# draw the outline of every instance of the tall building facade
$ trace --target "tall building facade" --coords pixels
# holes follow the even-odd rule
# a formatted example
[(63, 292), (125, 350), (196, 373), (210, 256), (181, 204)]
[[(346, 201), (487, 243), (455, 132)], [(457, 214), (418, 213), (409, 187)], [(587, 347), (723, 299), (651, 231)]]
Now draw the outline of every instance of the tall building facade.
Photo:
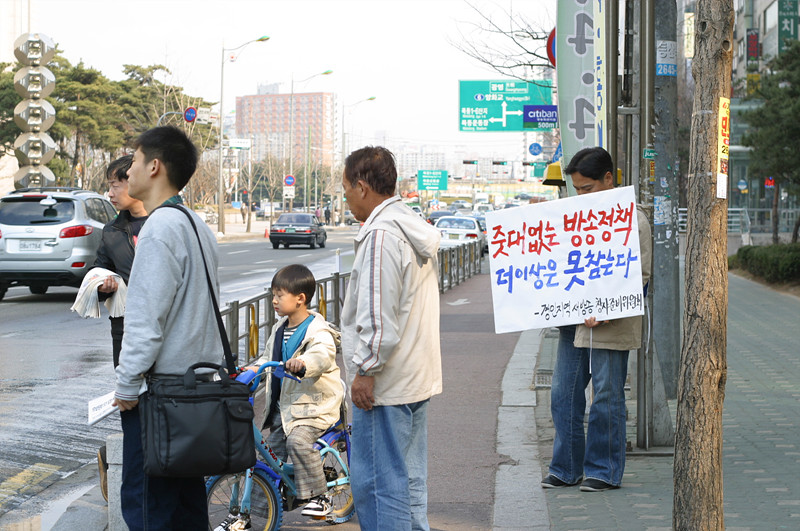
[[(236, 135), (240, 138), (250, 138), (253, 142), (253, 152), (254, 160), (263, 160), (269, 156), (288, 160), (291, 151), (295, 168), (306, 163), (307, 152), (312, 166), (330, 166), (334, 159), (335, 141), (335, 96), (331, 93), (318, 92), (286, 94), (277, 92), (277, 85), (260, 85), (259, 94), (236, 97)], [(294, 116), (292, 120), (292, 107)]]
[[(732, 73), (733, 97), (731, 101), (731, 124), (729, 181), (729, 203), (731, 207), (748, 208), (755, 225), (769, 226), (767, 220), (775, 191), (775, 187), (769, 185), (771, 175), (767, 175), (750, 165), (750, 148), (742, 144), (742, 137), (747, 131), (748, 125), (739, 118), (739, 112), (756, 108), (762, 103), (756, 99), (750, 99), (766, 71), (770, 60), (780, 55), (788, 46), (787, 41), (798, 39), (800, 20), (800, 2), (796, 0), (734, 0), (735, 11), (734, 46)], [(798, 197), (783, 189), (780, 201), (780, 209), (798, 208)]]
[[(736, 16), (734, 35), (735, 46), (733, 61), (733, 74), (734, 80), (748, 81), (752, 85), (766, 66), (766, 62), (779, 55), (786, 46), (784, 40), (798, 40), (798, 0), (735, 0), (734, 4)], [(748, 85), (740, 82), (739, 87), (744, 90)]]

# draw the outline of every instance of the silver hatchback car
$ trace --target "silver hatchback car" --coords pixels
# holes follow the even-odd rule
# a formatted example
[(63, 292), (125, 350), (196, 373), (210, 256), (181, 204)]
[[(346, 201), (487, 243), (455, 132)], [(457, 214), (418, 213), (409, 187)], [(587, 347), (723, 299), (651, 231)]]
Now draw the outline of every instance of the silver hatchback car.
[(93, 265), (101, 238), (104, 225), (116, 216), (116, 211), (109, 201), (95, 192), (68, 188), (47, 187), (15, 190), (0, 199), (0, 301), (4, 296), (8, 288), (15, 285), (28, 286), (33, 294), (45, 294), (49, 286), (80, 286), (85, 274)]

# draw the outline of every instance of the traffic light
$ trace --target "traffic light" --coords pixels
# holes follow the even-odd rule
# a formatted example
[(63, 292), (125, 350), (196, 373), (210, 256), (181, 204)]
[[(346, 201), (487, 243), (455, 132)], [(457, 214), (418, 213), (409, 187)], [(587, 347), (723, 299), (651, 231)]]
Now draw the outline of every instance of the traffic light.
[(475, 160), (464, 160), (463, 159), (462, 164), (467, 165), (477, 165), (479, 161)]
[(507, 161), (493, 161), (492, 164), (495, 165), (507, 165)]
[(52, 59), (56, 51), (55, 43), (46, 35), (32, 33), (19, 36), (14, 44), (14, 55), (23, 66), (14, 76), (14, 89), (24, 99), (14, 108), (14, 121), (23, 132), (14, 143), (15, 154), (20, 164), (20, 168), (14, 176), (15, 188), (23, 188), (33, 185), (42, 186), (55, 183), (55, 176), (51, 170), (45, 166), (55, 155), (56, 144), (46, 132), (54, 123), (56, 112), (52, 105), (44, 99), (52, 93), (55, 87), (55, 76), (45, 65)]

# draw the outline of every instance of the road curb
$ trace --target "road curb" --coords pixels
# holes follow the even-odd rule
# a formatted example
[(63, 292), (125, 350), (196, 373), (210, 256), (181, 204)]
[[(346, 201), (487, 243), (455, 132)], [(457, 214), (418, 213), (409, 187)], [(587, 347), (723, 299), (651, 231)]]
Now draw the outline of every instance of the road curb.
[(542, 490), (539, 486), (542, 476), (535, 415), (536, 393), (533, 388), (533, 377), (536, 360), (544, 338), (541, 330), (529, 330), (521, 334), (511, 358), (505, 370), (502, 382), (502, 401), (498, 411), (498, 421), (496, 451), (507, 459), (497, 469), (495, 483), (495, 500), (493, 512), (493, 529), (499, 531), (524, 529), (550, 530), (550, 523), (547, 502)]

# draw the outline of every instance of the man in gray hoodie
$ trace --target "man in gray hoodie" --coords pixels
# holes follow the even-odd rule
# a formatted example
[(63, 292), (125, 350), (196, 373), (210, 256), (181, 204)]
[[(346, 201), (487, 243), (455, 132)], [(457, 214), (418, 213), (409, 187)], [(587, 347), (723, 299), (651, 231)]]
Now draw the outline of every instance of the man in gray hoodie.
[(364, 530), (406, 529), (427, 530), (427, 406), (431, 397), (442, 392), (442, 382), (439, 328), (438, 250), (441, 235), (401, 201), (395, 193), (397, 175), (393, 155), (384, 147), (365, 147), (350, 154), (345, 161), (343, 188), (349, 208), (357, 220), (364, 222), (355, 240), (355, 256), (342, 315), (343, 352), (353, 404), (351, 468), (352, 472), (352, 489), (360, 526)]
[(198, 157), (196, 148), (182, 131), (174, 127), (156, 127), (140, 135), (128, 174), (129, 195), (142, 201), (150, 216), (140, 232), (130, 278), (126, 308), (125, 330), (116, 378), (115, 403), (120, 408), (123, 432), (123, 475), (121, 498), (123, 518), (131, 531), (150, 529), (208, 529), (208, 517), (203, 477), (189, 478), (148, 477), (144, 472), (138, 405), (138, 399), (145, 374), (182, 376), (192, 364), (200, 362), (220, 363), (223, 354), (201, 252), (205, 255), (216, 297), (218, 293), (216, 240), (210, 229), (192, 212), (202, 243), (202, 252), (188, 217), (177, 209), (157, 207), (170, 204), (183, 204), (179, 194), (195, 171)]

